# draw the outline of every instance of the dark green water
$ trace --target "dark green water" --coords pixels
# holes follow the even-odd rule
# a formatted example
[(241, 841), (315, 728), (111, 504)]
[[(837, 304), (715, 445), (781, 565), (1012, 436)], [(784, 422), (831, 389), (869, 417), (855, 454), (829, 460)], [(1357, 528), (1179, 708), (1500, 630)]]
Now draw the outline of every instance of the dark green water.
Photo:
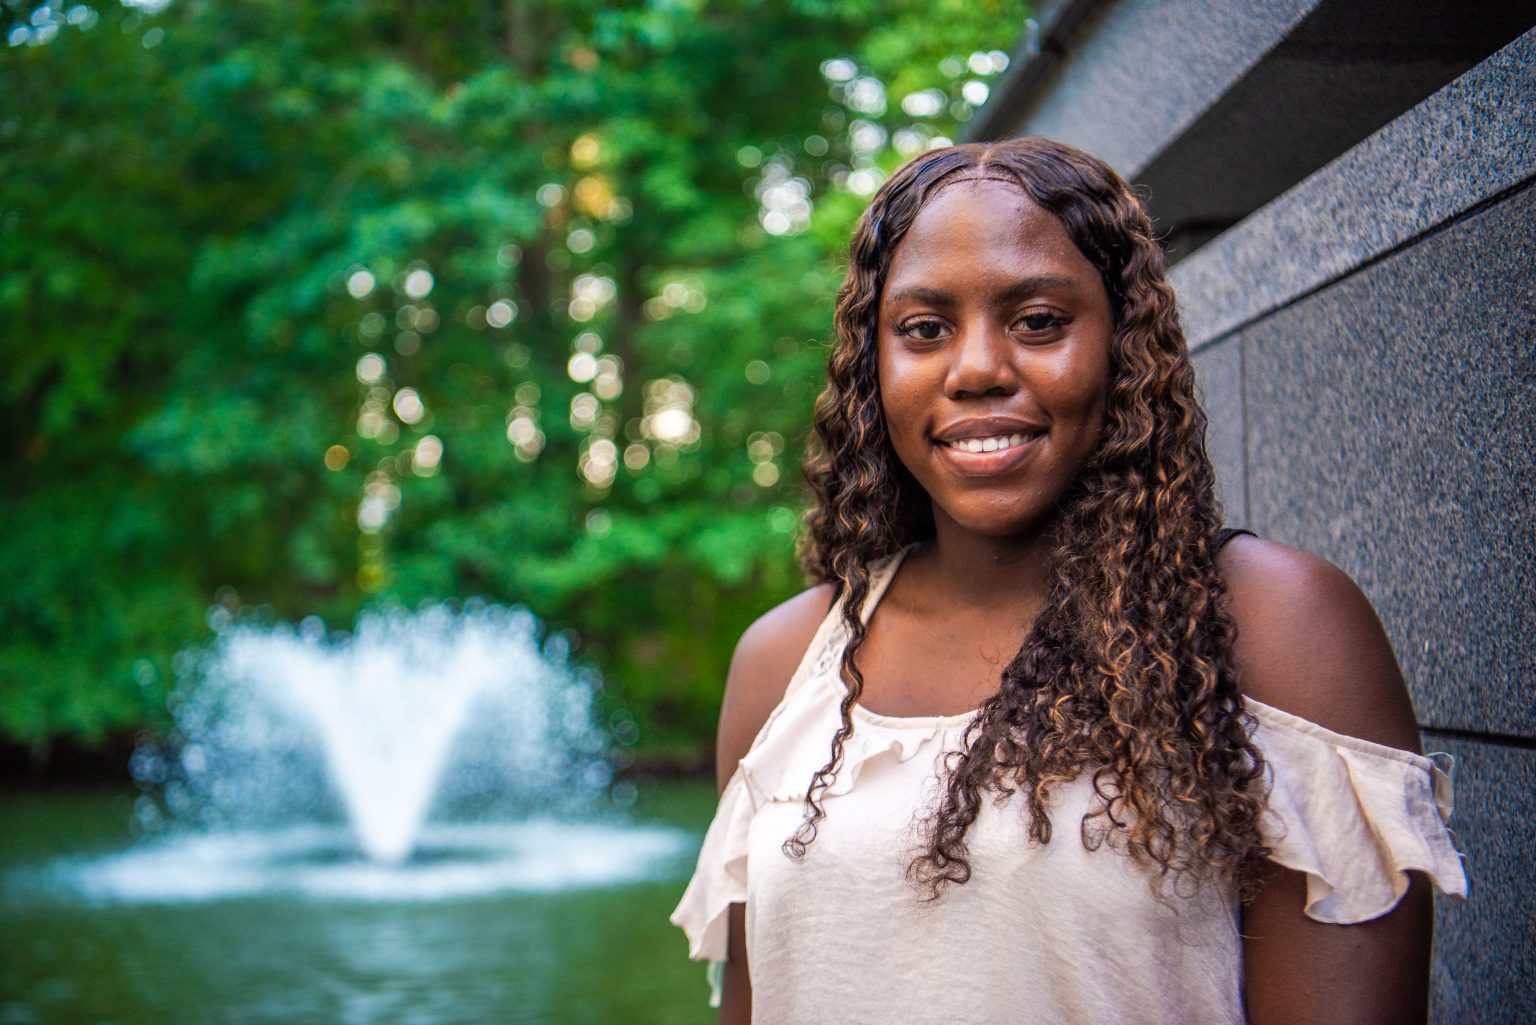
[(641, 793), (633, 818), (686, 830), (688, 849), (641, 882), (555, 891), (405, 902), (270, 896), (160, 903), (96, 902), (18, 884), (59, 859), (98, 856), (129, 848), (130, 794), (106, 791), (0, 790), (0, 1025), (178, 1025), (376, 1025), (556, 1023), (563, 1025), (683, 1025), (712, 1022), (702, 966), (686, 960), (686, 943), (666, 918), (679, 897), (715, 801), (708, 784), (668, 784)]

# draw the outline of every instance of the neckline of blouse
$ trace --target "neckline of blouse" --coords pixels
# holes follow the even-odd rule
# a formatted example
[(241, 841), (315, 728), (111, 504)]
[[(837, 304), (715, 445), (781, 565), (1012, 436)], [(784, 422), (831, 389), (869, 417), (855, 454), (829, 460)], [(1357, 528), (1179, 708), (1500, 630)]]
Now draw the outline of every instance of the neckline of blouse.
[[(1440, 768), (1435, 755), (1402, 750), (1359, 738), (1338, 733), (1303, 717), (1244, 695), (1243, 702), (1249, 713), (1262, 723), (1306, 734), (1337, 747), (1349, 748), (1368, 755), (1404, 762), (1422, 769)], [(854, 718), (870, 726), (893, 730), (951, 731), (961, 729), (975, 719), (980, 709), (949, 715), (903, 716), (881, 714), (856, 703), (850, 712)], [(861, 611), (861, 619), (867, 625), (894, 578), (899, 567), (915, 544), (899, 549), (876, 573)], [(840, 672), (841, 658), (833, 658), (830, 671), (822, 674), (822, 682), (840, 700), (844, 692)], [(841, 598), (828, 613), (832, 618), (841, 619)], [(847, 637), (837, 632), (838, 643), (847, 644)]]
[[(979, 708), (957, 714), (913, 716), (887, 715), (870, 710), (861, 704), (854, 703), (851, 714), (863, 723), (889, 729), (902, 729), (949, 730), (961, 728), (973, 721), (979, 712)], [(861, 609), (860, 618), (867, 626), (877, 606), (884, 596), (906, 556), (915, 545), (908, 545), (891, 556), (885, 564), (876, 571), (871, 587)], [(833, 660), (832, 669), (825, 677), (828, 683), (840, 692), (843, 686), (840, 674), (841, 658)], [(841, 617), (841, 609), (837, 605), (830, 611), (833, 616)], [(841, 636), (840, 643), (847, 644), (847, 636)]]

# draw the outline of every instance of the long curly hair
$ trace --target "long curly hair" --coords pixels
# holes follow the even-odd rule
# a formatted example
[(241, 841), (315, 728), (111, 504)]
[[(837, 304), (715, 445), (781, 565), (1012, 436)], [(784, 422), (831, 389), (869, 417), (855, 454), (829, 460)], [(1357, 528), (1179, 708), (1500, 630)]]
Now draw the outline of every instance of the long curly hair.
[(986, 799), (1022, 798), (1030, 842), (1046, 844), (1053, 834), (1048, 804), (1054, 788), (1090, 772), (1094, 798), (1080, 824), (1080, 839), (1091, 850), (1107, 845), (1152, 866), (1154, 883), (1233, 878), (1246, 893), (1254, 865), (1268, 853), (1258, 830), (1264, 803), (1264, 760), (1251, 738), (1253, 723), (1243, 706), (1231, 651), (1234, 632), (1216, 559), (1221, 517), (1204, 442), (1206, 425), (1161, 251), (1142, 205), (1124, 181), (1103, 161), (1072, 147), (1037, 137), (932, 150), (903, 165), (879, 190), (857, 225), (837, 306), (827, 387), (818, 400), (805, 473), (814, 496), (801, 560), (809, 577), (836, 585), (849, 638), (840, 663), (846, 690), (828, 760), (807, 786), (804, 821), (783, 846), (789, 857), (803, 857), (825, 815), (821, 797), (840, 769), (864, 681), (855, 659), (867, 633), (862, 613), (875, 565), (935, 532), (930, 500), (892, 450), (882, 412), (876, 352), (878, 305), (894, 251), (935, 189), (959, 176), (1006, 178), (1059, 220), (1084, 256), (1099, 270), (1110, 299), (1114, 322), (1103, 432), (1097, 449), (1062, 499), (1052, 535), (1048, 596), (1042, 611), (947, 761), (941, 793), (907, 874), (933, 898), (972, 875), (966, 836)]

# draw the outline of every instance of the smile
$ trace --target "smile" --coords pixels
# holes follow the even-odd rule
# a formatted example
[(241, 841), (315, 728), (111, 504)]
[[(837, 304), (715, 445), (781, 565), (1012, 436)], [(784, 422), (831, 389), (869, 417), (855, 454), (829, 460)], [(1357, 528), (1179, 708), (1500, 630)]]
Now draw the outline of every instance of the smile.
[(935, 441), (935, 446), (942, 461), (961, 476), (976, 477), (987, 477), (1009, 473), (1028, 462), (1046, 436), (1045, 432), (1035, 433), (1016, 433)]
[(969, 438), (959, 439), (949, 442), (938, 443), (968, 453), (979, 453), (999, 451), (1024, 444), (1026, 440), (1032, 440), (1033, 435), (1027, 438), (1024, 434), (999, 435), (981, 438)]

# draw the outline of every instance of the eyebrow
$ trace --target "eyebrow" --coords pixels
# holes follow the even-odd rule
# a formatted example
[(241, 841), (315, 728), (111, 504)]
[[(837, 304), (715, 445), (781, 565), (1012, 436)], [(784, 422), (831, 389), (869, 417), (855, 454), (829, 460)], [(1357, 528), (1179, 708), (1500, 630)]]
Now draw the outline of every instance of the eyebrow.
[[(1015, 301), (1048, 289), (1076, 291), (1079, 283), (1071, 278), (1054, 275), (1040, 275), (1020, 279), (998, 290), (993, 298), (1004, 301)], [(886, 296), (884, 302), (891, 303), (908, 300), (935, 305), (950, 305), (954, 302), (952, 293), (920, 285), (915, 285), (900, 289)]]

